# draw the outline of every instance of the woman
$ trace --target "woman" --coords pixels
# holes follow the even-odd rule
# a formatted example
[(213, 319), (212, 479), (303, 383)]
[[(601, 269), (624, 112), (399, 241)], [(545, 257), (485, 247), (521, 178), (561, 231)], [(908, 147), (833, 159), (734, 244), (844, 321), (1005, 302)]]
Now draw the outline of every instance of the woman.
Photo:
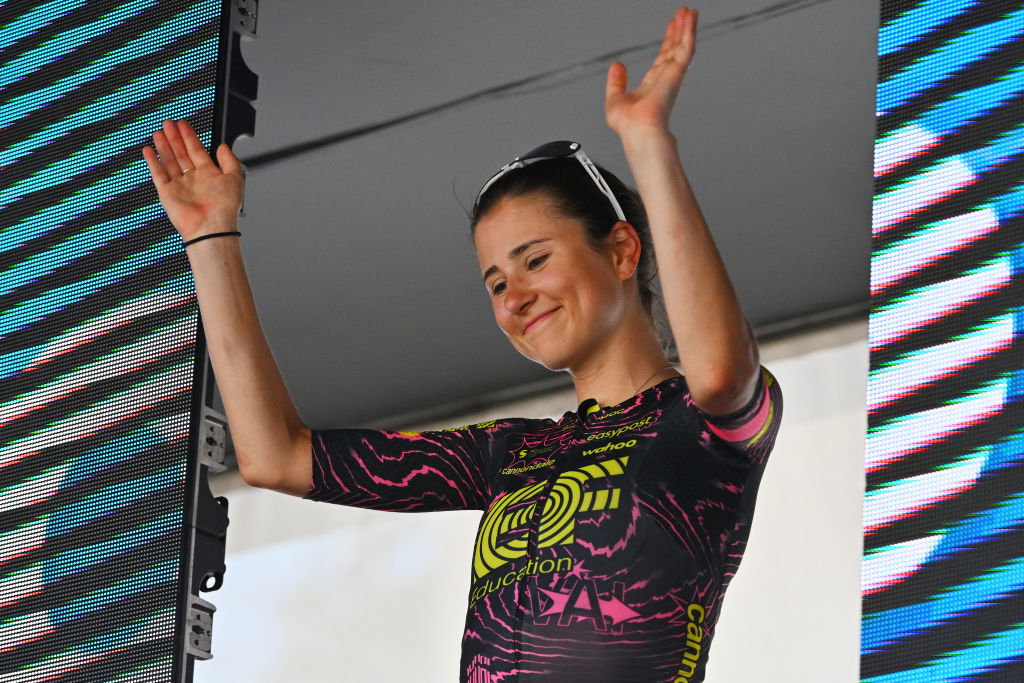
[[(484, 186), (473, 210), (474, 243), (497, 323), (518, 351), (547, 367), (572, 373), (580, 406), (559, 420), (508, 419), (437, 432), (405, 433), (365, 430), (312, 430), (301, 421), (263, 339), (244, 271), (235, 227), (243, 189), (240, 164), (225, 144), (217, 150), (218, 169), (186, 122), (166, 122), (144, 153), (162, 202), (188, 249), (212, 360), (232, 431), (241, 472), (247, 483), (318, 500), (391, 510), (484, 509), (476, 544), (461, 668), (463, 681), (701, 681), (722, 596), (745, 546), (758, 481), (778, 426), (782, 401), (775, 381), (759, 365), (757, 347), (681, 166), (668, 118), (694, 49), (697, 13), (683, 7), (670, 22), (658, 57), (638, 88), (628, 91), (625, 66), (613, 63), (607, 78), (606, 115), (623, 144), (643, 204), (612, 176), (594, 167), (576, 144), (551, 143), (509, 164)], [(671, 366), (652, 328), (652, 242), (658, 256), (667, 317), (676, 342), (682, 376)]]

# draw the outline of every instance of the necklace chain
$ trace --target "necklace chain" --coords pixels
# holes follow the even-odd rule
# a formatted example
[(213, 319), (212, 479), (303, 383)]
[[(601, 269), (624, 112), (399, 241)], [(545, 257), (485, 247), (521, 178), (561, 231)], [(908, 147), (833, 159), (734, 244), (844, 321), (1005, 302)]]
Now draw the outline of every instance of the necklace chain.
[(667, 370), (673, 370), (673, 367), (671, 365), (663, 367), (657, 370), (644, 381), (636, 391), (635, 394), (639, 394), (640, 393), (648, 388), (646, 385), (659, 374), (664, 372)]

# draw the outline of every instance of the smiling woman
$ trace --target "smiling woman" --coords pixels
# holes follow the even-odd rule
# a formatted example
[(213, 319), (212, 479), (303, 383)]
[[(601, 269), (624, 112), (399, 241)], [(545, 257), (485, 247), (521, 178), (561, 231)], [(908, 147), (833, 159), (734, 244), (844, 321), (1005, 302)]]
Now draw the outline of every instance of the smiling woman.
[[(635, 239), (622, 240), (617, 251), (591, 249), (578, 220), (560, 215), (547, 197), (536, 195), (505, 199), (480, 221), (475, 232), (475, 243), (498, 325), (521, 353), (553, 370), (569, 369), (575, 376), (584, 371), (581, 364), (605, 361), (597, 346), (612, 352), (617, 340), (626, 341), (632, 336), (624, 322), (627, 289), (620, 284), (619, 275), (625, 280), (633, 271), (639, 250)], [(647, 324), (637, 296), (633, 296), (633, 315), (643, 326)], [(614, 262), (622, 264), (616, 270)]]
[[(660, 53), (639, 86), (627, 91), (625, 67), (617, 63), (608, 70), (606, 120), (622, 141), (639, 194), (590, 162), (577, 143), (551, 142), (507, 164), (485, 185), (476, 202), (472, 224), (479, 265), (497, 323), (518, 351), (539, 364), (572, 374), (579, 405), (559, 419), (506, 419), (441, 431), (415, 433), (346, 429), (316, 430), (304, 425), (293, 405), (260, 329), (235, 236), (243, 180), (239, 162), (225, 145), (217, 149), (218, 168), (186, 122), (167, 122), (144, 153), (164, 206), (188, 248), (211, 357), (233, 434), (241, 472), (247, 483), (321, 501), (386, 510), (478, 509), (484, 512), (475, 545), (460, 677), (473, 683), (497, 681), (701, 681), (724, 592), (743, 555), (759, 482), (781, 418), (781, 395), (773, 376), (759, 366), (757, 347), (681, 165), (667, 120), (694, 50), (697, 12), (682, 8), (669, 23)], [(655, 248), (667, 315), (683, 375), (670, 364), (653, 325)]]
[[(639, 197), (611, 174), (594, 166), (576, 143), (549, 143), (539, 150), (561, 145), (573, 155), (541, 159), (525, 154), (533, 163), (512, 162), (484, 186), (475, 205), (471, 225), (477, 252), (498, 325), (521, 353), (553, 370), (569, 370), (576, 379), (592, 374), (582, 364), (607, 368), (612, 357), (626, 351), (635, 359), (651, 357), (658, 375), (670, 366), (651, 331), (654, 320), (653, 261), (649, 228)], [(548, 345), (547, 356), (539, 356), (525, 334), (557, 311), (561, 313), (560, 330), (567, 335)], [(591, 339), (577, 337), (591, 328)], [(602, 180), (595, 184), (592, 173)], [(636, 386), (633, 394), (646, 387)]]

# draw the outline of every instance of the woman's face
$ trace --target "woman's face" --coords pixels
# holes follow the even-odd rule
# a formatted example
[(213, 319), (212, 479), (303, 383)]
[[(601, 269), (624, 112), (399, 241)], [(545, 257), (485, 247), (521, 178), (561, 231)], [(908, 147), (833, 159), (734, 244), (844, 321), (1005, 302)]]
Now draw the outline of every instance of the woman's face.
[(615, 252), (612, 248), (596, 251), (589, 246), (580, 221), (559, 214), (553, 202), (547, 196), (535, 194), (503, 199), (477, 223), (474, 239), (480, 267), (498, 325), (523, 355), (555, 370), (575, 367), (592, 355), (620, 322), (625, 308), (625, 295)]

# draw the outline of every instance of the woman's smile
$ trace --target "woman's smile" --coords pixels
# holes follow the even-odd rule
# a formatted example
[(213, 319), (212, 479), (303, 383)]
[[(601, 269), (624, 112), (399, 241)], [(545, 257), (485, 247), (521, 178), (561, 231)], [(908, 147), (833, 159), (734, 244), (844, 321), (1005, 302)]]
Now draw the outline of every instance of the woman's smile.
[(528, 323), (524, 329), (524, 335), (528, 333), (532, 330), (535, 330), (537, 325), (547, 321), (553, 314), (559, 310), (561, 310), (558, 307), (536, 317)]

